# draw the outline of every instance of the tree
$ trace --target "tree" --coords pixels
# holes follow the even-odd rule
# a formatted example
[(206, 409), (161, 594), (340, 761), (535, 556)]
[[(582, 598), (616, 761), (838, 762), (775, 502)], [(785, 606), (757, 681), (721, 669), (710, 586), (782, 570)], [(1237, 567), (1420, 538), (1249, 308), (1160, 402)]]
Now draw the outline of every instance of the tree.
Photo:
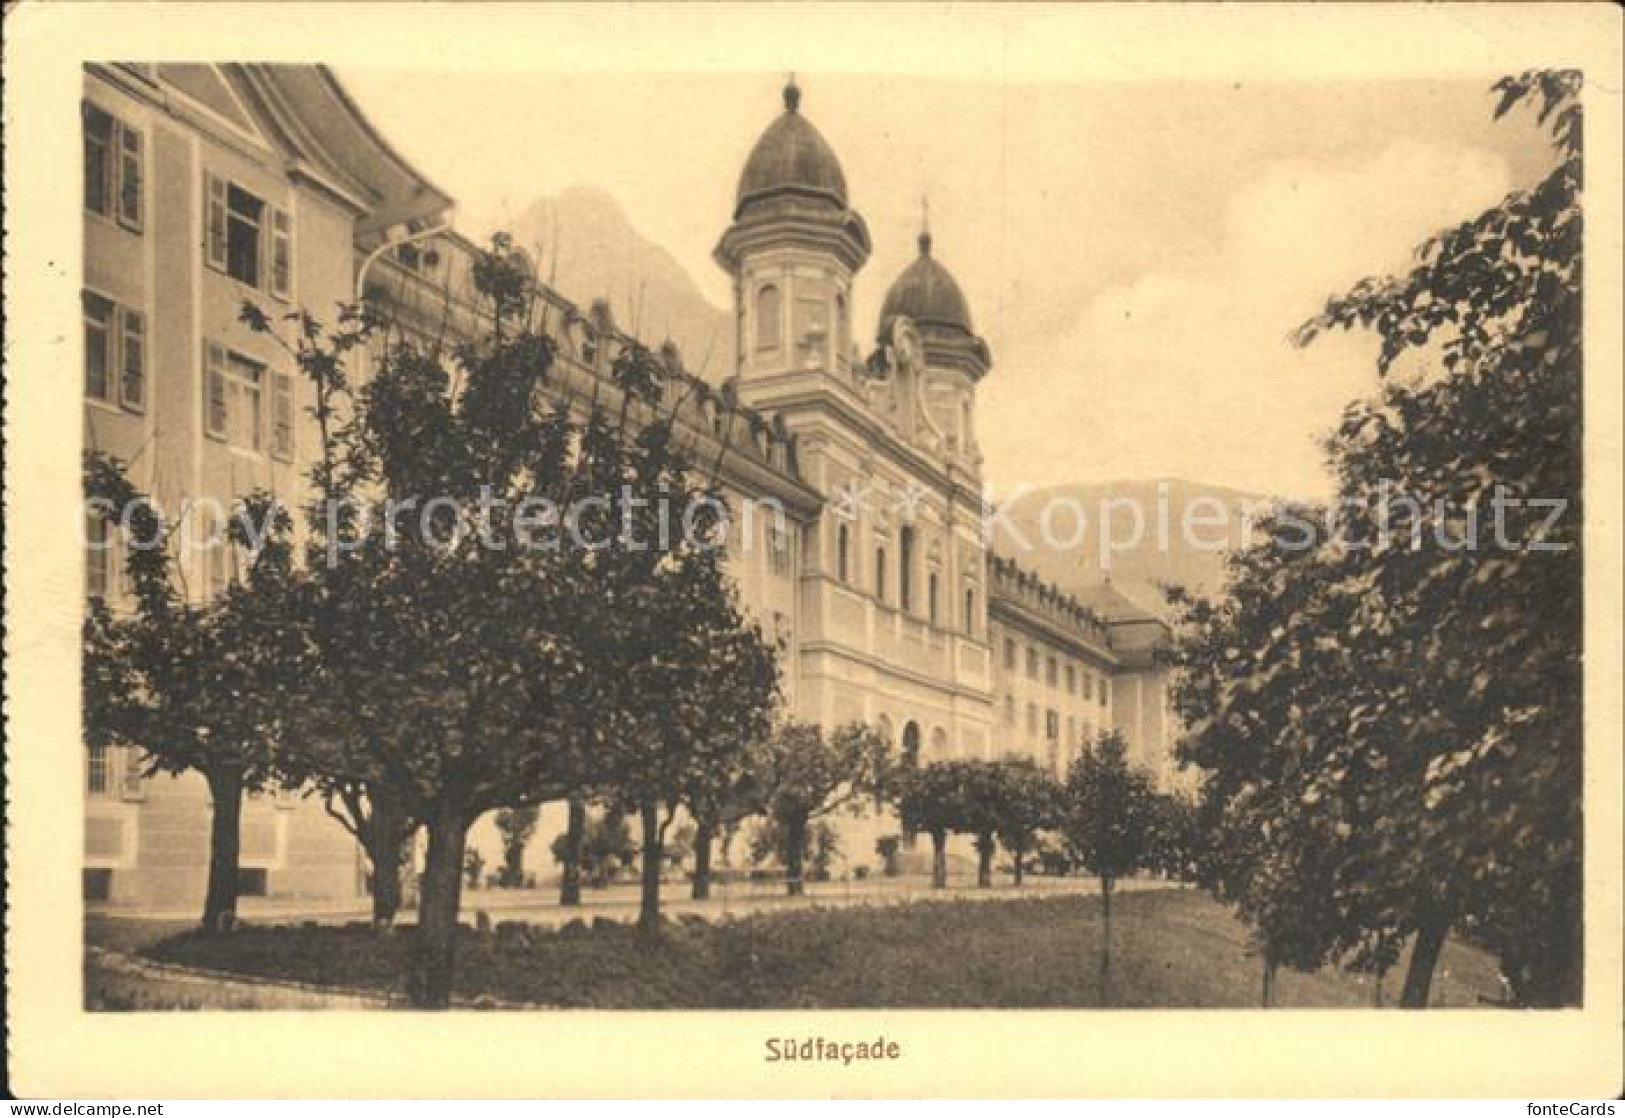
[[(294, 327), (291, 341), (274, 328), (273, 322), (255, 303), (244, 301), (239, 314), (245, 326), (278, 342), (308, 378), (315, 399), (308, 411), (317, 426), (319, 456), (309, 470), (309, 499), (304, 509), (308, 530), (304, 558), (308, 569), (316, 569), (335, 548), (341, 550), (356, 543), (357, 491), (373, 477), (367, 454), (358, 451), (358, 430), (346, 363), (352, 353), (372, 342), (383, 323), (367, 306), (341, 306), (331, 330), (306, 311), (289, 312), (281, 321)], [(398, 793), (385, 784), (355, 777), (343, 763), (343, 753), (321, 737), (332, 725), (306, 720), (301, 732), (285, 739), (275, 759), (278, 778), (288, 790), (310, 789), (321, 798), (325, 812), (356, 839), (368, 856), (374, 925), (383, 927), (391, 925), (402, 903), (402, 877), (410, 868), (412, 840), (419, 825)], [(301, 626), (315, 645), (318, 656), (337, 631), (320, 616), (328, 605), (323, 586), (307, 579), (295, 582), (289, 625)], [(365, 732), (365, 726), (344, 726), (348, 732)]]
[[(572, 611), (595, 592), (591, 567), (580, 548), (537, 546), (537, 507), (568, 509), (577, 472), (577, 425), (567, 406), (537, 407), (552, 366), (554, 344), (529, 321), (522, 272), (499, 241), (473, 270), (490, 315), (490, 330), (447, 349), (400, 340), (383, 348), (368, 385), (349, 395), (339, 338), (320, 346), (321, 326), (302, 314), (297, 357), (325, 410), (317, 487), (328, 507), (308, 522), (311, 590), (306, 625), (320, 656), (300, 687), (301, 747), (320, 750), (313, 763), (329, 774), (387, 790), (427, 830), (428, 842), (408, 991), (415, 1005), (437, 1009), (449, 1003), (468, 826), (484, 812), (541, 794), (571, 775), (570, 746), (559, 713), (581, 702), (584, 650), (572, 642)], [(385, 516), (367, 516), (364, 496), (384, 501)], [(245, 308), (244, 317), (263, 329), (266, 320)], [(333, 422), (341, 402), (352, 418)]]
[[(592, 886), (601, 888), (609, 884), (636, 860), (637, 852), (624, 813), (611, 809), (599, 818), (590, 820), (583, 826), (579, 854), (580, 873)], [(555, 860), (564, 863), (566, 836), (561, 834), (555, 841), (552, 848)]]
[(564, 907), (577, 906), (581, 903), (582, 851), (587, 825), (587, 800), (579, 792), (569, 795), (566, 800), (567, 812), (566, 830), (555, 840), (552, 848), (555, 858), (561, 865), (560, 897), (559, 904)]
[(128, 480), (122, 463), (93, 452), (87, 456), (84, 479), (88, 508), (113, 530), (127, 533), (126, 572), (133, 599), (129, 609), (116, 614), (102, 598), (90, 601), (83, 630), (83, 678), (86, 741), (93, 746), (130, 745), (141, 749), (145, 772), (198, 773), (207, 781), (211, 796), (209, 863), (202, 926), (211, 931), (229, 930), (236, 923), (241, 811), (244, 792), (261, 787), (274, 776), (276, 745), (284, 730), (284, 693), (295, 686), (309, 654), (298, 630), (286, 624), (291, 578), (288, 520), (266, 494), (256, 493), (239, 503), (223, 537), (199, 538), (207, 551), (221, 547), (241, 573), (211, 602), (188, 595), (179, 549), (197, 533), (197, 525), (167, 522), (158, 506)]
[(729, 834), (745, 820), (763, 811), (762, 741), (746, 742), (744, 749), (714, 753), (707, 757), (708, 763), (695, 765), (686, 779), (683, 800), (695, 822), (693, 875), (691, 893), (692, 899), (706, 899), (710, 894), (713, 852), (718, 839)]
[[(642, 574), (636, 612), (598, 619), (593, 629), (601, 638), (594, 651), (599, 678), (609, 691), (597, 705), (609, 733), (597, 755), (603, 767), (602, 785), (640, 815), (643, 868), (639, 926), (646, 931), (658, 929), (663, 850), (667, 832), (684, 797), (738, 769), (752, 741), (768, 734), (779, 689), (776, 650), (739, 609), (735, 592), (722, 570), (720, 549), (695, 548), (680, 555), (670, 554), (659, 566)], [(669, 494), (677, 485), (664, 479), (660, 486)]]
[(504, 888), (519, 888), (524, 886), (524, 852), (529, 841), (534, 834), (539, 821), (539, 809), (533, 805), (517, 808), (506, 808), (498, 811), (493, 820), (501, 838), (503, 857), (497, 883)]
[(784, 830), (787, 891), (792, 896), (803, 894), (803, 866), (809, 824), (843, 810), (861, 814), (865, 795), (872, 795), (879, 779), (890, 767), (888, 745), (878, 732), (860, 722), (846, 723), (827, 734), (817, 725), (791, 722), (767, 738), (762, 747), (763, 802), (770, 821)]
[[(1398, 647), (1418, 650), (1413, 670), (1350, 717), (1331, 766), (1351, 776), (1323, 790), (1327, 799), (1378, 804), (1379, 817), (1395, 821), (1361, 847), (1363, 873), (1345, 872), (1342, 887), (1361, 906), (1415, 936), (1402, 1004), (1426, 1005), (1434, 962), (1450, 929), (1463, 926), (1497, 952), (1520, 1000), (1545, 1005), (1577, 1003), (1581, 995), (1582, 543), (1582, 158), (1581, 75), (1572, 71), (1540, 71), (1497, 81), (1496, 117), (1527, 105), (1551, 135), (1556, 164), (1541, 182), (1423, 244), (1408, 275), (1364, 280), (1301, 328), (1301, 345), (1331, 329), (1371, 329), (1380, 338), (1379, 373), (1406, 361), (1437, 374), (1387, 382), (1378, 398), (1350, 407), (1330, 445), (1341, 496), (1353, 505), (1356, 530), (1375, 544), (1339, 555), (1334, 593), (1362, 599), (1350, 637), (1364, 657)], [(1415, 500), (1397, 509), (1373, 497), (1386, 487)]]
[(1151, 855), (1153, 789), (1149, 775), (1127, 765), (1126, 745), (1118, 731), (1102, 733), (1070, 766), (1063, 791), (1062, 830), (1079, 864), (1100, 881), (1103, 923), (1101, 970), (1103, 984), (1108, 979), (1110, 968), (1111, 922), (1111, 896), (1117, 880), (1145, 868)]
[[(397, 796), (386, 786), (317, 772), (289, 777), (285, 768), (283, 780), (296, 788), (308, 783), (316, 788), (328, 815), (353, 836), (366, 853), (372, 869), (369, 891), (372, 899), (374, 926), (385, 927), (392, 925), (402, 903), (402, 877), (409, 868), (411, 843), (419, 823), (407, 814)], [(284, 751), (284, 759), (291, 753), (299, 757), (303, 751)]]
[(984, 762), (968, 760), (947, 760), (905, 769), (893, 778), (893, 794), (902, 825), (910, 831), (929, 835), (933, 845), (932, 888), (945, 888), (947, 883), (947, 841), (949, 834), (976, 830), (981, 820), (992, 821), (985, 800), (987, 784)]
[(1060, 787), (1054, 778), (1029, 758), (998, 761), (992, 786), (994, 833), (1012, 857), (1014, 882), (1018, 887), (1023, 883), (1024, 862), (1034, 849), (1040, 832), (1056, 825), (1059, 813)]

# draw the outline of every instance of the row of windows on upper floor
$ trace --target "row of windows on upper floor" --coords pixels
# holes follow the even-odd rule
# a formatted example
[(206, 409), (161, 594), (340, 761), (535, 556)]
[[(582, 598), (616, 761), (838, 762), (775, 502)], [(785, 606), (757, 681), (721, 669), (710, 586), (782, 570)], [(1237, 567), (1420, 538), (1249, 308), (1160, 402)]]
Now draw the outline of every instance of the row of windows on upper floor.
[[(206, 339), (201, 356), (204, 368), (202, 410), (204, 432), (211, 438), (248, 453), (266, 453), (287, 463), (294, 460), (296, 439), (293, 376), (273, 369), (212, 339)], [(145, 314), (88, 289), (82, 293), (84, 356), (84, 388), (87, 399), (138, 414), (147, 407), (149, 350)]]
[[(292, 300), (294, 232), (290, 213), (233, 180), (205, 170), (201, 187), (205, 201), (201, 240), (205, 263), (212, 269), (284, 301)], [(146, 218), (146, 146), (143, 131), (88, 100), (83, 105), (83, 202), (86, 212), (110, 220), (137, 236), (143, 232)]]
[[(1025, 731), (1028, 739), (1037, 739), (1040, 733), (1040, 716), (1042, 712), (1042, 735), (1045, 740), (1052, 741), (1063, 740), (1068, 743), (1075, 743), (1094, 734), (1097, 724), (1087, 715), (1081, 716), (1069, 715), (1065, 717), (1065, 737), (1062, 739), (1062, 714), (1053, 708), (1047, 708), (1041, 712), (1036, 703), (1028, 702), (1025, 707)], [(1013, 696), (1006, 695), (1002, 701), (1004, 725), (1014, 728), (1017, 724), (1017, 704)]]
[[(1078, 695), (1081, 683), (1082, 696), (1086, 701), (1094, 699), (1097, 693), (1100, 705), (1105, 707), (1109, 702), (1109, 679), (1086, 668), (1080, 668), (1076, 663), (1067, 663), (1064, 668), (1065, 686), (1069, 694)], [(1059, 658), (1054, 655), (1042, 655), (1036, 646), (1028, 645), (1025, 650), (1025, 666), (1027, 678), (1036, 681), (1040, 679), (1041, 673), (1046, 684), (1052, 688), (1059, 688), (1063, 672)], [(1014, 638), (1006, 637), (1003, 643), (1003, 666), (1008, 673), (1018, 670), (1018, 647)]]
[[(923, 603), (916, 602), (915, 577), (917, 544), (915, 529), (903, 525), (898, 534), (897, 574), (898, 608), (907, 614), (917, 613), (923, 605), (923, 619), (935, 627), (943, 623), (939, 571), (926, 571), (926, 588)], [(838, 580), (845, 585), (857, 586), (857, 576), (853, 560), (852, 531), (849, 524), (842, 522), (836, 524), (836, 572)], [(877, 544), (874, 553), (872, 591), (876, 600), (885, 605), (892, 604), (888, 598), (891, 563), (885, 544)], [(967, 584), (962, 593), (962, 606), (959, 621), (964, 634), (974, 637), (978, 631), (978, 594), (975, 586)]]
[[(126, 565), (128, 542), (122, 531), (99, 514), (87, 513), (85, 521), (85, 591), (87, 597), (115, 603), (128, 597), (132, 590)], [(254, 555), (236, 542), (228, 539), (224, 526), (209, 512), (201, 511), (198, 525), (183, 525), (180, 531), (196, 536), (187, 543), (203, 556), (204, 589), (209, 599), (220, 597), (229, 585), (240, 580), (252, 566)]]

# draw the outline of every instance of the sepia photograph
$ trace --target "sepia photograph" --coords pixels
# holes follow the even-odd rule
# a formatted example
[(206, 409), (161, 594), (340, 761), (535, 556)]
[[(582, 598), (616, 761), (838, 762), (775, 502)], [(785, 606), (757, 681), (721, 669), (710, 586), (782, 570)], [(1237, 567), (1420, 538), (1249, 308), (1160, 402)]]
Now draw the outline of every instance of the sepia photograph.
[[(743, 1093), (875, 1094), (926, 1045), (897, 1010), (1063, 1031), (1244, 1020), (1399, 1038), (1415, 1028), (1605, 1028), (1558, 1080), (1597, 1088), (1619, 1069), (1619, 745), (1619, 640), (1619, 310), (1586, 287), (1619, 274), (1617, 137), (1619, 53), (1521, 49), (1376, 75), (1342, 64), (1269, 73), (1216, 53), (1201, 67), (1011, 69), (1038, 26), (1109, 29), (1127, 11), (911, 7), (849, 12), (866, 29), (921, 20), (916, 64), (771, 38), (798, 18), (834, 34), (839, 8), (642, 8), (720, 43), (732, 14), (775, 45), (713, 66), (677, 65), (674, 42), (633, 34), (601, 69), (555, 45), (480, 65), (460, 46), (437, 60), (429, 23), (390, 33), (418, 49), (323, 50), (312, 9), (296, 5), (297, 51), (230, 37), (189, 55), (134, 37), (54, 62), (55, 163), (6, 171), (54, 179), (59, 288), (48, 366), (8, 364), (7, 381), (52, 381), (51, 413), (6, 412), (53, 451), (50, 523), (18, 515), (32, 460), (7, 456), (8, 553), (55, 548), (46, 581), (25, 588), (8, 558), (8, 770), (19, 741), (17, 600), (50, 618), (54, 784), (50, 841), (77, 861), (30, 856), (8, 798), (9, 879), (22, 863), (53, 875), (62, 975), (52, 1008), (91, 1029), (325, 1030), (432, 1020), (567, 1020), (646, 1039), (723, 1018), (751, 1075), (844, 1075), (845, 1088), (741, 1087)], [(632, 7), (556, 10), (561, 40), (635, 20)], [(951, 44), (998, 29), (1006, 61), (954, 65)], [(497, 17), (545, 37), (550, 8), (515, 5)], [(1558, 6), (1578, 33), (1610, 25), (1602, 10)], [(975, 1093), (1083, 1093), (1056, 1081)], [(8, 934), (9, 972), (30, 965)]]

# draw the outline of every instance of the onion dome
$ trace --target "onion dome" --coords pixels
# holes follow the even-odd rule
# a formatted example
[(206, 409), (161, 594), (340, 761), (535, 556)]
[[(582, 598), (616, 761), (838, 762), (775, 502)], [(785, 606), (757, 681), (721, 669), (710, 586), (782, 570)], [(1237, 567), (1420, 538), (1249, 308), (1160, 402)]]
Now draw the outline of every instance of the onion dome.
[(714, 256), (723, 267), (736, 275), (748, 254), (788, 248), (833, 255), (851, 272), (856, 272), (867, 259), (871, 248), (867, 227), (859, 213), (851, 207), (844, 173), (830, 145), (801, 112), (801, 91), (793, 80), (783, 90), (784, 111), (766, 128), (750, 153), (740, 176), (732, 222), (717, 246)]
[(842, 211), (849, 205), (844, 173), (833, 151), (820, 133), (800, 112), (800, 88), (792, 81), (784, 90), (784, 110), (762, 134), (745, 164), (737, 190), (735, 216), (739, 217), (752, 203), (786, 195), (826, 201)]
[(898, 277), (887, 292), (880, 317), (882, 323), (899, 316), (906, 317), (921, 327), (939, 327), (974, 335), (968, 304), (957, 282), (945, 267), (931, 255), (932, 239), (930, 232), (922, 232), (919, 237), (919, 255)]
[(918, 236), (919, 255), (895, 280), (886, 294), (879, 318), (879, 337), (883, 344), (889, 341), (893, 327), (900, 319), (907, 319), (917, 329), (929, 361), (938, 366), (959, 368), (975, 382), (991, 369), (991, 354), (985, 342), (975, 333), (967, 301), (960, 286), (950, 273), (932, 254), (932, 235), (926, 230)]

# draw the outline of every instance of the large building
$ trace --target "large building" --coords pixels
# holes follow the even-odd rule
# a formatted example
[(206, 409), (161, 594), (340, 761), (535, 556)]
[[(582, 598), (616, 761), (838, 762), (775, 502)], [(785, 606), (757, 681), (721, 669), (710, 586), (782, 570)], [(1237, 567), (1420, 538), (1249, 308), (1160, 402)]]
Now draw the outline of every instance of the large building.
[[(1086, 603), (1029, 574), (1016, 557), (992, 554), (985, 536), (975, 403), (995, 363), (931, 234), (919, 232), (917, 258), (887, 287), (873, 335), (857, 333), (854, 290), (872, 246), (836, 155), (804, 114), (794, 85), (747, 159), (715, 259), (734, 281), (737, 366), (723, 385), (691, 380), (682, 422), (719, 464), (722, 481), (741, 507), (771, 511), (736, 517), (729, 564), (747, 606), (786, 642), (789, 714), (829, 726), (858, 718), (878, 727), (914, 760), (1027, 755), (1058, 772), (1097, 729), (1121, 729), (1139, 762), (1167, 775), (1171, 736), (1164, 675), (1153, 654), (1166, 629), (1105, 586)], [(325, 68), (298, 65), (88, 65), (84, 99), (84, 302), (86, 442), (130, 462), (136, 480), (169, 508), (265, 489), (296, 496), (314, 444), (304, 385), (278, 347), (237, 322), (241, 300), (329, 313), (336, 304), (365, 296), (407, 331), (471, 328), (474, 245), (451, 228), (453, 201), (395, 153)], [(132, 759), (113, 749), (87, 759), (86, 898), (116, 905), (189, 906), (202, 896), (207, 857), (207, 787), (197, 776), (141, 778)], [(310, 798), (256, 797), (244, 812), (244, 883), (250, 896), (352, 899), (365, 888), (365, 863), (348, 835)], [(561, 348), (557, 390), (587, 400), (627, 339), (602, 302), (583, 309), (542, 286), (542, 297)], [(196, 550), (186, 569), (189, 594), (210, 595), (232, 578), (229, 549)], [(86, 589), (117, 604), (121, 592), (117, 551), (90, 550)], [(680, 375), (683, 357), (669, 344), (660, 352)]]

